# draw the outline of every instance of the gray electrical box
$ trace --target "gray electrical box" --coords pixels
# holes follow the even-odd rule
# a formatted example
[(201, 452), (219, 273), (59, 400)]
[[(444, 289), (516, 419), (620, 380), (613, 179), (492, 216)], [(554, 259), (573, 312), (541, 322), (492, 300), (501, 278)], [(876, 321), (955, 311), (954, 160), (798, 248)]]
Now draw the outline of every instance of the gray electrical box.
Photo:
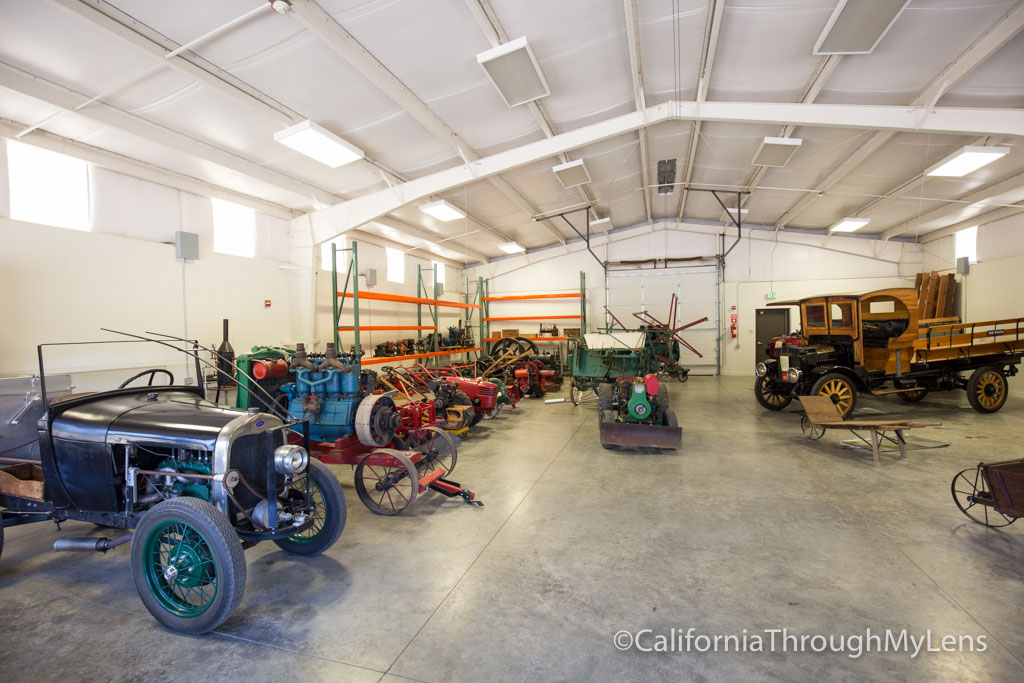
[(189, 232), (177, 231), (175, 234), (175, 254), (177, 259), (197, 260), (199, 255), (198, 242), (198, 234)]
[(969, 274), (969, 257), (957, 257), (957, 265), (956, 270), (957, 274), (964, 275)]
[(434, 298), (439, 298), (444, 292), (444, 285), (440, 283), (436, 283), (434, 286)]
[(377, 283), (377, 271), (374, 269), (367, 269), (365, 273), (365, 283), (367, 287), (374, 287)]

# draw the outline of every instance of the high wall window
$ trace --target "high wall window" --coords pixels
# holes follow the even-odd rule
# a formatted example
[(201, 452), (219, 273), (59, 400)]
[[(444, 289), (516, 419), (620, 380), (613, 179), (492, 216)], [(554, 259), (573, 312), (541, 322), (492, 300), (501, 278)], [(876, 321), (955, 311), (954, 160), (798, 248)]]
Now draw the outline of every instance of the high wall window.
[(434, 277), (433, 280), (434, 284), (440, 284), (443, 288), (446, 284), (445, 275), (445, 264), (437, 261), (432, 261), (433, 273)]
[(10, 196), (10, 217), (15, 220), (80, 230), (90, 230), (88, 167), (87, 163), (79, 159), (8, 139), (6, 143)]
[(955, 255), (957, 259), (967, 256), (970, 264), (977, 263), (977, 234), (978, 226), (972, 226), (959, 231), (955, 233)]
[(338, 249), (337, 260), (337, 266), (340, 271), (344, 271), (348, 263), (348, 253), (340, 251), (345, 248), (345, 237), (341, 236), (321, 245), (321, 270), (332, 270), (332, 244)]
[(214, 198), (212, 199), (214, 236), (213, 247), (214, 251), (220, 253), (248, 257), (253, 257), (255, 253), (256, 230), (255, 225), (255, 211), (251, 208), (230, 202)]
[(388, 247), (386, 249), (387, 273), (387, 281), (395, 283), (405, 283), (405, 256), (403, 252), (399, 250)]

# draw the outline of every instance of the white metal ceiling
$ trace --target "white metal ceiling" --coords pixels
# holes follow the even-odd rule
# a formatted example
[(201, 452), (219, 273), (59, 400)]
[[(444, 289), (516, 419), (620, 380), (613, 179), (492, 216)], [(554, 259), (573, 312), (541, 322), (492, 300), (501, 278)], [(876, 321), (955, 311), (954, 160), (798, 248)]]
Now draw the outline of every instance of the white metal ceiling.
[[(836, 0), (369, 0), (319, 0), (319, 7), (366, 51), (382, 77), (368, 77), (290, 14), (267, 11), (197, 46), (187, 56), (211, 75), (202, 79), (179, 62), (154, 71), (161, 60), (148, 48), (174, 49), (262, 5), (263, 0), (179, 0), (171, 4), (146, 0), (0, 0), (0, 117), (8, 130), (37, 124), (44, 131), (299, 211), (310, 211), (462, 164), (462, 159), (488, 156), (627, 113), (637, 107), (627, 37), (635, 3), (642, 99), (649, 105), (698, 98), (701, 63), (705, 63), (707, 101), (908, 105), (1021, 3), (1016, 0), (914, 0), (871, 55), (851, 55), (827, 61), (811, 52)], [(1024, 199), (1018, 188), (998, 184), (1024, 172), (1024, 143), (1017, 137), (999, 140), (1012, 154), (964, 178), (914, 180), (926, 167), (979, 136), (900, 132), (859, 163), (847, 160), (872, 139), (870, 130), (800, 126), (785, 132), (778, 123), (671, 122), (576, 148), (567, 158), (584, 159), (593, 180), (585, 190), (594, 201), (593, 217), (609, 217), (617, 228), (646, 222), (643, 157), (649, 182), (656, 183), (658, 160), (677, 159), (677, 183), (683, 183), (696, 130), (691, 184), (730, 190), (751, 187), (746, 222), (795, 228), (826, 228), (844, 216), (860, 212), (873, 220), (862, 232), (914, 237)], [(434, 221), (410, 204), (365, 229), (397, 240), (402, 223), (438, 239), (462, 235), (435, 248), (454, 259), (461, 248), (496, 257), (498, 243), (510, 238), (532, 247), (575, 236), (565, 223), (533, 221), (533, 215), (581, 203), (580, 190), (563, 190), (550, 168), (564, 159), (553, 157), (514, 168), (495, 181), (477, 181), (439, 195), (468, 211), (470, 218), (449, 223)], [(1008, 41), (947, 87), (936, 106), (1014, 108), (1024, 115), (1024, 34), (1013, 31)], [(537, 107), (507, 108), (474, 57), (493, 45), (493, 35), (528, 38), (552, 91)], [(272, 141), (274, 132), (308, 117), (366, 150), (368, 160), (331, 170)], [(648, 187), (653, 220), (677, 217), (684, 194), (683, 219), (722, 220), (722, 210), (713, 197), (677, 187), (668, 195)], [(786, 167), (759, 170), (750, 163), (762, 137), (786, 133), (804, 142)], [(423, 109), (400, 105), (382, 83), (389, 79), (405, 87)], [(138, 80), (75, 113), (46, 119), (63, 108), (117, 88), (134, 79)], [(459, 138), (458, 145), (431, 132), (421, 121), (433, 114)]]

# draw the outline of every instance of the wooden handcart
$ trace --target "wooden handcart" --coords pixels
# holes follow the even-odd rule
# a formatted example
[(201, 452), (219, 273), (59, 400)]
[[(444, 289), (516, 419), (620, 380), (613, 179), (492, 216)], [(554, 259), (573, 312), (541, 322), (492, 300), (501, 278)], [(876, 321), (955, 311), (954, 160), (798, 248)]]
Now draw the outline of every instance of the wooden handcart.
[[(801, 420), (801, 429), (806, 437), (813, 440), (821, 439), (827, 429), (847, 429), (866, 445), (870, 445), (876, 462), (880, 462), (880, 449), (883, 442), (889, 442), (897, 447), (901, 457), (906, 457), (906, 442), (903, 433), (909, 429), (931, 426), (940, 426), (941, 422), (909, 420), (843, 420), (831, 397), (818, 395), (797, 397), (804, 409), (805, 413)], [(869, 431), (871, 437), (869, 442), (859, 431)]]
[(993, 528), (1007, 526), (1024, 515), (1024, 458), (987, 464), (981, 463), (975, 468), (961, 471), (954, 478), (951, 485), (952, 496), (959, 509), (974, 522)]

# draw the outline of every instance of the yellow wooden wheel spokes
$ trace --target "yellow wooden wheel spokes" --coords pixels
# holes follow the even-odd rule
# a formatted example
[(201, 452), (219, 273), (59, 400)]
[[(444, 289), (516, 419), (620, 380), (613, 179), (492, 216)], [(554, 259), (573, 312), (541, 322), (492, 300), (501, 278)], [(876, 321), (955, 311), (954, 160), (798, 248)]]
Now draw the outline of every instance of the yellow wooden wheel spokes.
[(986, 371), (979, 379), (976, 392), (979, 403), (986, 408), (991, 408), (999, 404), (1002, 400), (1006, 388), (1005, 384), (1005, 380), (999, 373), (992, 371)]
[(848, 383), (843, 380), (837, 379), (828, 381), (824, 384), (819, 392), (819, 395), (827, 396), (833, 399), (841, 414), (846, 415), (851, 406), (852, 394), (852, 390)]

